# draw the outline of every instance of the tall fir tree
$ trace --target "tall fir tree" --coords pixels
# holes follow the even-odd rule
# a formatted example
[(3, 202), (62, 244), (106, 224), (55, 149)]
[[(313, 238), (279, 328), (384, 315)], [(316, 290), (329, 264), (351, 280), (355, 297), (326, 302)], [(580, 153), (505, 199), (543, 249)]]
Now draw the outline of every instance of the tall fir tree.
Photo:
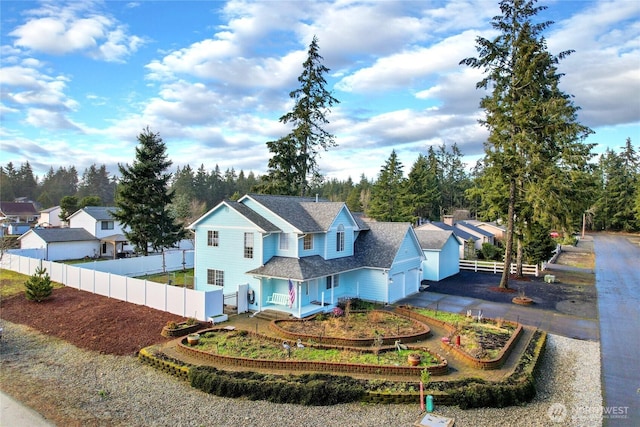
[(166, 156), (166, 147), (158, 133), (152, 133), (147, 126), (138, 137), (138, 145), (135, 150), (136, 158), (132, 165), (119, 165), (121, 177), (117, 190), (116, 199), (116, 209), (112, 216), (129, 230), (124, 233), (137, 252), (147, 256), (150, 248), (155, 251), (172, 247), (186, 236), (186, 230), (177, 222), (170, 209), (174, 193), (167, 187), (171, 178), (171, 174), (166, 172), (172, 163)]
[(492, 25), (500, 34), (492, 40), (480, 37), (476, 40), (479, 57), (462, 59), (461, 64), (483, 69), (487, 76), (476, 84), (478, 89), (492, 87), (492, 93), (482, 99), (480, 105), (486, 111), (486, 118), (480, 122), (489, 129), (490, 134), (485, 146), (485, 189), (489, 200), (506, 199), (506, 203), (499, 202), (491, 208), (499, 211), (506, 222), (504, 269), (499, 287), (508, 288), (510, 266), (514, 253), (514, 242), (517, 242), (517, 264), (521, 271), (523, 249), (522, 245), (526, 224), (531, 224), (548, 209), (543, 203), (531, 205), (534, 194), (543, 199), (548, 195), (541, 193), (540, 185), (542, 180), (551, 187), (544, 188), (547, 194), (557, 192), (560, 198), (564, 193), (556, 188), (554, 178), (565, 169), (586, 167), (592, 146), (580, 143), (591, 131), (577, 122), (577, 108), (573, 105), (569, 96), (560, 91), (558, 84), (561, 75), (557, 71), (557, 63), (572, 51), (565, 51), (556, 56), (549, 54), (542, 32), (553, 22), (534, 23), (531, 19), (547, 7), (535, 6), (536, 0), (501, 0), (500, 7), (502, 14), (493, 18)]
[(407, 208), (405, 192), (405, 179), (403, 175), (403, 166), (394, 149), (390, 156), (381, 170), (378, 178), (371, 188), (371, 196), (366, 214), (369, 217), (379, 221), (408, 221), (412, 222), (415, 218)]
[(268, 163), (269, 171), (260, 184), (259, 189), (263, 193), (305, 196), (312, 182), (319, 182), (320, 174), (316, 158), (321, 150), (326, 150), (336, 145), (334, 136), (324, 129), (329, 122), (327, 118), (331, 106), (340, 102), (326, 89), (327, 83), (324, 76), (330, 70), (322, 64), (323, 57), (319, 53), (318, 38), (314, 36), (309, 46), (307, 58), (303, 64), (303, 73), (298, 77), (301, 87), (293, 91), (288, 95), (295, 101), (293, 110), (280, 117), (280, 122), (293, 125), (292, 132), (277, 140), (266, 142), (272, 155)]

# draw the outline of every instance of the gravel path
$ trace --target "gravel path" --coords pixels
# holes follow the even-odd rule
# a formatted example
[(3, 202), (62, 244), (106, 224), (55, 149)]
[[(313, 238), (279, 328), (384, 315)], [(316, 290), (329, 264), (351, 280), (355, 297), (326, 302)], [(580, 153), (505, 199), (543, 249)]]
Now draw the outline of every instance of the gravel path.
[[(207, 426), (242, 427), (319, 425), (326, 426), (410, 426), (421, 418), (420, 405), (378, 405), (348, 404), (326, 407), (310, 407), (222, 398), (205, 394), (128, 356), (104, 355), (79, 349), (60, 340), (39, 334), (24, 326), (3, 322), (4, 334), (0, 344), (0, 388), (39, 411), (57, 425), (74, 426)], [(547, 349), (543, 359), (537, 397), (528, 406), (497, 409), (461, 410), (455, 407), (436, 407), (436, 413), (454, 418), (456, 426), (590, 426), (601, 424), (600, 343), (549, 335)]]

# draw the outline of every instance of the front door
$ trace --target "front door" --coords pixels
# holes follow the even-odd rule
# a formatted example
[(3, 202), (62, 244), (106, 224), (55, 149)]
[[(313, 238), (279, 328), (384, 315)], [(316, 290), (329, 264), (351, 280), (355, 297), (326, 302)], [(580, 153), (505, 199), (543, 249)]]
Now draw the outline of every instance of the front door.
[(315, 279), (308, 282), (308, 298), (309, 302), (318, 301), (320, 301), (318, 293), (318, 281), (319, 280)]

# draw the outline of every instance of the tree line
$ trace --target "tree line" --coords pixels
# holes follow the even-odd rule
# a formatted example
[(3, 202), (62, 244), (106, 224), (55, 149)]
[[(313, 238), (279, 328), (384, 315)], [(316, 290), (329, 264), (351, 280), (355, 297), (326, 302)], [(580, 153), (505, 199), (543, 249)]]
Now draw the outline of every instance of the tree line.
[[(141, 245), (163, 231), (175, 236), (182, 235), (174, 225), (190, 223), (225, 198), (236, 199), (247, 192), (308, 196), (319, 195), (330, 200), (346, 202), (351, 210), (381, 221), (436, 221), (458, 209), (468, 210), (475, 219), (502, 221), (506, 228), (504, 261), (507, 266), (514, 256), (519, 266), (534, 242), (554, 229), (568, 234), (580, 229), (636, 231), (640, 229), (640, 161), (629, 137), (620, 153), (609, 149), (595, 161), (594, 145), (584, 142), (592, 130), (579, 123), (572, 97), (559, 89), (558, 63), (573, 51), (549, 54), (543, 32), (553, 23), (549, 21), (535, 22), (534, 17), (547, 7), (536, 6), (536, 0), (503, 0), (499, 3), (502, 14), (493, 18), (492, 25), (499, 35), (492, 39), (478, 37), (476, 41), (477, 57), (463, 58), (459, 64), (483, 70), (485, 76), (475, 87), (491, 91), (479, 102), (486, 115), (480, 122), (490, 132), (484, 147), (484, 156), (469, 172), (465, 167), (462, 153), (457, 145), (430, 147), (418, 155), (407, 174), (394, 149), (384, 162), (377, 177), (371, 180), (362, 175), (359, 181), (323, 180), (316, 159), (319, 152), (336, 146), (335, 137), (325, 130), (331, 107), (339, 102), (326, 87), (325, 75), (330, 71), (322, 62), (317, 37), (313, 38), (299, 79), (301, 87), (289, 93), (294, 107), (279, 119), (292, 127), (289, 133), (266, 144), (271, 154), (266, 175), (258, 176), (231, 169), (222, 173), (217, 166), (208, 172), (202, 164), (196, 171), (188, 165), (169, 173), (172, 162), (166, 158), (165, 146), (158, 134), (147, 128), (139, 136), (134, 165), (119, 165), (119, 178), (109, 175), (104, 167), (91, 166), (79, 181), (74, 167), (51, 169), (39, 184), (27, 162), (16, 169), (11, 163), (0, 170), (3, 183), (2, 196), (24, 197), (38, 200), (43, 206), (71, 200), (80, 206), (85, 202), (115, 203), (122, 222), (129, 225), (140, 224), (137, 238)], [(152, 242), (152, 247), (164, 247), (167, 243), (160, 236)], [(508, 276), (505, 272), (500, 286), (507, 287)], [(155, 230), (148, 222), (154, 217)]]

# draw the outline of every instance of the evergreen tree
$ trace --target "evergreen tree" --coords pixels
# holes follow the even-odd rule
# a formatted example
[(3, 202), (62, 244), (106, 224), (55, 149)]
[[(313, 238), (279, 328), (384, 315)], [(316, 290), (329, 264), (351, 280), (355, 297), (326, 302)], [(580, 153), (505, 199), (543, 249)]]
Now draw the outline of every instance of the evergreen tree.
[(623, 152), (619, 154), (608, 148), (600, 158), (599, 169), (601, 178), (599, 197), (595, 204), (596, 220), (600, 228), (608, 230), (625, 231), (635, 231), (638, 227), (638, 217), (635, 211), (635, 204), (636, 190), (638, 183), (638, 160), (629, 138)]
[(405, 184), (405, 179), (403, 175), (403, 166), (397, 157), (395, 150), (393, 150), (389, 158), (381, 170), (378, 178), (371, 188), (371, 197), (367, 212), (367, 216), (379, 221), (408, 221), (413, 222), (415, 218), (406, 207)]
[(134, 245), (136, 252), (147, 255), (150, 247), (155, 251), (172, 247), (186, 236), (186, 232), (176, 221), (170, 210), (170, 205), (175, 194), (167, 188), (172, 175), (166, 172), (172, 163), (166, 156), (166, 147), (158, 133), (152, 133), (147, 126), (138, 137), (138, 145), (136, 149), (136, 159), (132, 165), (119, 165), (121, 177), (117, 190), (116, 201), (116, 210), (113, 215), (127, 230), (125, 234), (130, 243)]
[(420, 153), (417, 159), (408, 175), (408, 179), (406, 185), (406, 202), (416, 218), (435, 220), (439, 218), (433, 214), (438, 212), (440, 199), (441, 195), (438, 184), (438, 179), (435, 171), (430, 168), (429, 160)]
[(322, 57), (319, 53), (318, 39), (314, 36), (308, 50), (308, 56), (303, 65), (303, 73), (298, 77), (301, 87), (291, 92), (290, 96), (295, 102), (293, 110), (287, 113), (280, 118), (281, 123), (292, 123), (293, 129), (289, 134), (275, 141), (268, 141), (267, 145), (272, 155), (268, 163), (269, 170), (268, 175), (264, 177), (260, 185), (262, 192), (273, 194), (299, 195), (303, 196), (307, 194), (310, 186), (310, 182), (318, 181), (320, 174), (318, 168), (316, 157), (320, 150), (325, 150), (336, 145), (334, 140), (334, 136), (328, 132), (324, 128), (329, 122), (326, 116), (332, 106), (340, 102), (325, 88), (327, 83), (324, 76), (330, 70), (322, 64)]
[(41, 302), (51, 296), (53, 291), (53, 284), (45, 268), (41, 267), (37, 267), (33, 275), (29, 277), (25, 284), (25, 296), (29, 301)]
[[(492, 94), (483, 98), (480, 105), (486, 112), (486, 119), (480, 121), (491, 131), (485, 147), (485, 192), (494, 200), (501, 196), (508, 203), (500, 202), (494, 207), (506, 221), (504, 271), (499, 286), (507, 289), (515, 239), (518, 243), (518, 265), (521, 270), (522, 244), (526, 225), (549, 210), (544, 203), (531, 205), (531, 201), (549, 197), (559, 199), (565, 194), (555, 186), (556, 178), (567, 169), (586, 167), (592, 146), (580, 143), (591, 131), (577, 122), (577, 108), (572, 103), (569, 96), (560, 91), (558, 84), (561, 75), (557, 71), (557, 62), (572, 52), (566, 51), (554, 56), (547, 52), (546, 40), (540, 35), (552, 22), (533, 23), (531, 19), (546, 7), (535, 7), (536, 0), (501, 0), (500, 5), (502, 15), (494, 18), (491, 25), (500, 33), (493, 41), (481, 37), (477, 39), (478, 58), (462, 59), (461, 64), (483, 69), (487, 76), (477, 84), (477, 88), (492, 88)], [(540, 180), (549, 186), (542, 191)], [(570, 215), (570, 210), (563, 210), (562, 215)]]
[(68, 223), (68, 218), (79, 209), (79, 199), (75, 196), (64, 196), (60, 201), (60, 208), (59, 219), (64, 223)]
[(116, 185), (115, 180), (111, 177), (104, 164), (98, 167), (94, 164), (84, 171), (81, 181), (78, 187), (78, 197), (83, 198), (89, 196), (98, 196), (105, 206), (109, 206), (113, 205), (115, 198), (115, 191)]

